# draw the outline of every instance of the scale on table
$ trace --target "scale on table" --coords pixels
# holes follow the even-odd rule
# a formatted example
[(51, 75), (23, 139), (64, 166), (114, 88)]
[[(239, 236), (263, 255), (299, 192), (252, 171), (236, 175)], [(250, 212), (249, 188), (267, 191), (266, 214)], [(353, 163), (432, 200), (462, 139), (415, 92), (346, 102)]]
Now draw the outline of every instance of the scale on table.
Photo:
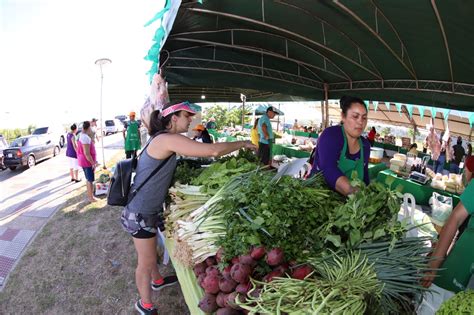
[(410, 180), (417, 182), (424, 185), (425, 184), (429, 181), (429, 178), (424, 174), (417, 172), (411, 172), (410, 176), (409, 177)]

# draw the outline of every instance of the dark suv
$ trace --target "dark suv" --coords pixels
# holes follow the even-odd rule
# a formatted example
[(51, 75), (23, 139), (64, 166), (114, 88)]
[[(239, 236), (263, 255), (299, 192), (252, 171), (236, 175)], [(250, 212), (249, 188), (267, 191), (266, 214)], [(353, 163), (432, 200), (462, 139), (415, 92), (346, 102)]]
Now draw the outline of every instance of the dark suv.
[(4, 160), (4, 165), (14, 171), (19, 166), (26, 166), (29, 168), (35, 166), (37, 162), (56, 156), (60, 153), (60, 148), (58, 144), (54, 143), (45, 136), (40, 136), (30, 135), (15, 139), (8, 148), (3, 150)]

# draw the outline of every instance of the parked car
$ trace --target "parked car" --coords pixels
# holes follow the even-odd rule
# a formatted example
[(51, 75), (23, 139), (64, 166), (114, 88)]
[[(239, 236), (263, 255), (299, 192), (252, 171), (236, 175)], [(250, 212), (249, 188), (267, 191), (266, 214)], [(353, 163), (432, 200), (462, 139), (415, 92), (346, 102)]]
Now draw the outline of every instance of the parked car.
[(58, 144), (50, 140), (47, 136), (43, 135), (35, 136), (37, 135), (30, 135), (15, 139), (8, 148), (3, 150), (4, 160), (5, 166), (13, 170), (20, 166), (26, 166), (30, 168), (36, 165), (37, 162), (56, 156), (60, 153), (60, 148)]
[(129, 118), (125, 115), (119, 115), (114, 117), (116, 118), (114, 119), (118, 119), (119, 120), (123, 123)]
[(118, 132), (122, 132), (124, 128), (124, 124), (118, 119), (114, 119), (110, 120), (105, 120), (105, 135), (112, 134), (114, 134)]
[(6, 169), (6, 167), (3, 162), (4, 159), (3, 150), (7, 148), (8, 146), (8, 144), (5, 138), (1, 135), (0, 136), (0, 169), (2, 170)]
[(52, 142), (58, 145), (59, 145), (60, 148), (64, 147), (65, 143), (66, 135), (66, 129), (60, 126), (47, 126), (45, 127), (41, 127), (37, 128), (33, 131), (32, 135), (43, 135), (47, 137)]

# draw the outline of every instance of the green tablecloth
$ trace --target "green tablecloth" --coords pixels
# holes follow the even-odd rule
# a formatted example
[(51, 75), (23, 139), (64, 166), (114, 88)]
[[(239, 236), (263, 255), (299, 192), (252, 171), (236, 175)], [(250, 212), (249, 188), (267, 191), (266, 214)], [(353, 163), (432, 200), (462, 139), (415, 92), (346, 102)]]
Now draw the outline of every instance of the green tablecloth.
[(165, 245), (170, 257), (181, 287), (181, 290), (186, 303), (191, 314), (196, 315), (206, 315), (198, 308), (198, 304), (200, 300), (204, 295), (204, 291), (197, 285), (192, 286), (188, 285), (191, 282), (197, 282), (197, 280), (192, 269), (184, 266), (172, 258), (172, 255), (174, 247), (174, 240), (166, 238)]
[(310, 152), (299, 150), (298, 150), (296, 146), (285, 145), (273, 144), (272, 147), (272, 154), (273, 156), (278, 155), (284, 155), (290, 158), (292, 157), (301, 158), (307, 158), (310, 156)]
[(377, 177), (379, 172), (384, 170), (388, 168), (384, 163), (380, 163), (374, 164), (370, 163), (368, 167), (368, 169), (370, 181), (372, 181), (376, 180)]
[(429, 199), (432, 195), (434, 191), (442, 195), (448, 196), (453, 198), (453, 205), (456, 206), (460, 199), (458, 194), (454, 194), (443, 190), (435, 189), (428, 184), (423, 185), (419, 183), (406, 179), (399, 177), (391, 170), (387, 169), (378, 173), (377, 177), (377, 181), (386, 185), (385, 181), (388, 176), (391, 176), (395, 178), (392, 188), (395, 189), (397, 186), (402, 185), (403, 189), (402, 193), (408, 193), (412, 194), (415, 198), (417, 204), (424, 205), (429, 205)]
[(318, 134), (314, 132), (312, 133), (305, 132), (301, 131), (285, 130), (285, 133), (297, 136), (304, 137), (318, 138)]

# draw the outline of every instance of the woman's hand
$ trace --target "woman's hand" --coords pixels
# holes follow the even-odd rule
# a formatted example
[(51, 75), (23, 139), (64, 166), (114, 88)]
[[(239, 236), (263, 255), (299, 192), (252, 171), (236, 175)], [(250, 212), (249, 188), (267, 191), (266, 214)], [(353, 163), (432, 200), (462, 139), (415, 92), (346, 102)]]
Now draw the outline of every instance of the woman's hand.
[(245, 141), (244, 146), (242, 146), (246, 149), (249, 149), (255, 151), (257, 150), (257, 148), (253, 143), (252, 145), (251, 141)]
[(432, 283), (436, 276), (437, 271), (431, 270), (433, 271), (428, 271), (423, 275), (425, 276), (421, 279), (421, 283), (423, 287), (428, 288), (430, 287)]

